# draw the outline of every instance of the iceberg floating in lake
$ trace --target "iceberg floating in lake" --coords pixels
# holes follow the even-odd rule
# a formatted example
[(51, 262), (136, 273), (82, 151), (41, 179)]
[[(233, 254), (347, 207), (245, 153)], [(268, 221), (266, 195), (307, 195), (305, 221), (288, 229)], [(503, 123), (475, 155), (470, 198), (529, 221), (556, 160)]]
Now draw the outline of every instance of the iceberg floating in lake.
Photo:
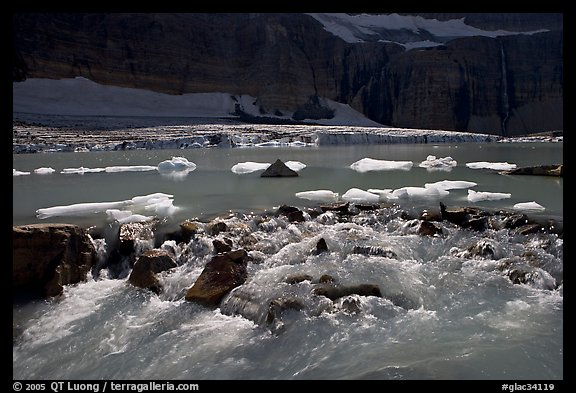
[(77, 168), (65, 168), (59, 173), (64, 174), (77, 174), (92, 173), (96, 173), (103, 172), (107, 169), (105, 168), (92, 168), (81, 167)]
[(471, 202), (475, 202), (493, 200), (499, 200), (504, 199), (511, 198), (511, 194), (509, 193), (487, 192), (483, 192), (471, 190), (468, 190), (467, 200)]
[(297, 198), (305, 199), (313, 201), (328, 202), (335, 202), (338, 200), (339, 194), (333, 192), (329, 190), (314, 190), (310, 191), (306, 191), (294, 193)]
[(191, 171), (196, 169), (196, 164), (187, 160), (186, 158), (182, 157), (172, 157), (170, 160), (166, 160), (159, 163), (157, 167), (158, 171), (163, 172), (180, 171), (184, 170)]
[(306, 164), (303, 163), (298, 161), (289, 161), (285, 162), (285, 164), (286, 166), (296, 172), (298, 172), (306, 167)]
[(380, 198), (381, 199), (388, 199), (388, 198), (391, 194), (394, 191), (391, 189), (368, 189), (367, 191), (370, 193), (378, 195)]
[(440, 198), (445, 196), (449, 194), (449, 191), (440, 188), (432, 187), (401, 187), (403, 188), (396, 189), (390, 194), (387, 197), (388, 199), (393, 200), (407, 198)]
[(53, 168), (49, 167), (39, 167), (41, 168), (34, 169), (34, 173), (43, 175), (44, 174), (50, 174), (55, 172), (55, 170)]
[(13, 176), (19, 176), (26, 175), (30, 175), (30, 172), (20, 171), (19, 171), (15, 169), (13, 169)]
[(126, 223), (130, 223), (147, 222), (153, 220), (153, 217), (149, 216), (145, 216), (140, 214), (135, 214), (129, 210), (109, 209), (105, 211), (105, 212), (110, 219), (118, 222), (122, 224)]
[(379, 195), (375, 194), (356, 188), (351, 188), (342, 195), (342, 200), (349, 202), (362, 202), (375, 203), (379, 201), (380, 197)]
[(157, 166), (140, 165), (138, 166), (113, 166), (107, 167), (105, 168), (105, 172), (109, 173), (122, 172), (137, 172), (148, 171), (157, 170)]
[(425, 161), (422, 161), (419, 165), (419, 167), (425, 168), (429, 171), (439, 170), (444, 171), (451, 171), (453, 167), (457, 166), (457, 161), (453, 159), (453, 158), (449, 156), (442, 158), (438, 158), (433, 155), (428, 155)]
[(410, 170), (413, 165), (413, 161), (396, 161), (380, 160), (369, 158), (364, 158), (358, 161), (357, 161), (350, 165), (350, 168), (358, 172), (362, 173), (370, 171), (397, 170)]
[(131, 201), (127, 200), (126, 201), (108, 202), (83, 203), (45, 208), (43, 208), (36, 210), (37, 218), (42, 219), (58, 216), (78, 216), (103, 212), (109, 209), (123, 208), (131, 204)]
[(534, 201), (530, 202), (528, 202), (518, 203), (513, 206), (513, 208), (518, 210), (537, 211), (544, 211), (545, 209), (544, 207)]
[(251, 173), (256, 171), (263, 170), (267, 169), (271, 164), (270, 163), (248, 162), (242, 162), (234, 165), (231, 169), (232, 172), (238, 174), (244, 174)]
[[(173, 196), (168, 194), (160, 193), (154, 193), (147, 195), (134, 197), (129, 200), (110, 202), (101, 202), (83, 203), (45, 208), (36, 210), (37, 218), (42, 219), (58, 216), (80, 216), (88, 214), (105, 213), (110, 217), (119, 221), (122, 220), (144, 220), (145, 215), (139, 216), (139, 211), (153, 211), (157, 216), (166, 217), (172, 215), (178, 208), (173, 205)], [(131, 212), (135, 217), (130, 218), (125, 211)]]
[(473, 169), (481, 169), (504, 170), (509, 170), (514, 169), (516, 168), (516, 164), (512, 164), (507, 162), (487, 162), (484, 161), (480, 162), (475, 162), (465, 163), (466, 167)]
[(424, 188), (438, 188), (442, 190), (463, 189), (473, 187), (477, 185), (477, 183), (468, 181), (458, 181), (448, 180), (439, 181), (434, 183), (426, 183)]

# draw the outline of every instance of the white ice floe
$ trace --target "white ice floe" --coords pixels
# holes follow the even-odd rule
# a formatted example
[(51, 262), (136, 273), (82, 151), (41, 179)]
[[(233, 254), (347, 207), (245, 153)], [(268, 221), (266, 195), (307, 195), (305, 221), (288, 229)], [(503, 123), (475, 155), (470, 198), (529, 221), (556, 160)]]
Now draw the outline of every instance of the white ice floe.
[(26, 175), (30, 175), (30, 172), (23, 171), (19, 171), (15, 169), (13, 169), (13, 176), (19, 176)]
[(328, 202), (335, 202), (338, 200), (339, 194), (329, 190), (314, 190), (310, 191), (306, 191), (294, 193), (297, 198), (305, 199), (313, 201)]
[(158, 164), (157, 169), (160, 172), (185, 171), (192, 171), (196, 169), (196, 164), (187, 160), (186, 158), (182, 157), (172, 157), (171, 159), (163, 161)]
[(110, 220), (114, 220), (122, 224), (126, 223), (130, 223), (147, 222), (153, 220), (153, 216), (146, 216), (139, 214), (135, 214), (129, 210), (109, 209), (105, 211)]
[(357, 161), (350, 165), (350, 168), (358, 172), (362, 173), (370, 171), (397, 170), (410, 170), (413, 165), (413, 161), (398, 161), (380, 160), (369, 158), (364, 158), (358, 161)]
[(342, 200), (349, 202), (363, 202), (374, 203), (378, 202), (380, 198), (379, 195), (375, 194), (356, 188), (351, 188), (342, 195)]
[(444, 171), (448, 171), (452, 170), (452, 168), (457, 166), (457, 161), (453, 159), (453, 158), (449, 156), (441, 158), (437, 158), (436, 156), (432, 155), (428, 155), (426, 159), (419, 164), (419, 167), (425, 168), (429, 171), (433, 171), (437, 170)]
[(55, 170), (53, 168), (49, 167), (39, 167), (41, 168), (34, 169), (34, 173), (37, 174), (50, 174), (55, 172)]
[(387, 195), (387, 199), (392, 200), (408, 198), (440, 198), (445, 196), (449, 194), (449, 191), (440, 188), (432, 187), (402, 187), (394, 190), (391, 194)]
[(231, 169), (232, 172), (238, 174), (245, 174), (267, 169), (271, 164), (267, 163), (252, 162), (241, 162), (234, 165)]
[(77, 174), (92, 173), (96, 173), (105, 172), (107, 168), (92, 168), (81, 167), (77, 168), (65, 168), (59, 173), (66, 174)]
[(37, 218), (42, 219), (58, 216), (79, 216), (103, 212), (109, 209), (115, 209), (127, 207), (131, 204), (131, 201), (125, 200), (126, 201), (108, 202), (80, 203), (76, 204), (43, 208), (36, 210)]
[(473, 169), (482, 169), (503, 170), (511, 170), (516, 168), (516, 164), (505, 162), (488, 162), (483, 161), (479, 162), (474, 162), (466, 163), (466, 167)]
[(463, 189), (473, 187), (477, 185), (477, 183), (468, 181), (458, 181), (448, 180), (439, 181), (434, 183), (426, 183), (424, 188), (438, 188), (442, 190)]
[(141, 165), (137, 165), (135, 166), (112, 166), (106, 167), (104, 172), (110, 173), (119, 172), (137, 172), (148, 171), (157, 170), (157, 166)]
[[(231, 169), (232, 172), (238, 174), (245, 174), (267, 169), (272, 163), (248, 162), (241, 162), (234, 165)], [(288, 161), (283, 163), (289, 168), (297, 172), (305, 168), (307, 164), (297, 161)]]
[(393, 190), (394, 189), (368, 189), (367, 191), (370, 193), (378, 195), (380, 198), (381, 199), (385, 200), (386, 199), (392, 194)]
[[(173, 205), (173, 196), (168, 194), (160, 193), (155, 193), (147, 195), (134, 197), (129, 200), (110, 202), (101, 202), (83, 203), (38, 209), (36, 212), (38, 218), (41, 219), (58, 216), (79, 216), (98, 213), (106, 213), (111, 219), (122, 220), (126, 222), (137, 222), (132, 220), (146, 220), (145, 216), (139, 213), (152, 211), (158, 216), (163, 217), (167, 217), (173, 214), (178, 208)], [(132, 217), (125, 212), (131, 212)]]
[(511, 194), (509, 193), (487, 192), (483, 192), (471, 190), (468, 190), (468, 194), (467, 199), (470, 202), (474, 202), (494, 200), (498, 200), (511, 198)]
[(517, 203), (512, 207), (517, 210), (536, 211), (544, 211), (545, 209), (544, 207), (534, 201), (530, 202)]
[(298, 172), (303, 169), (306, 168), (306, 164), (303, 163), (298, 161), (288, 161), (284, 163), (286, 166), (296, 172)]

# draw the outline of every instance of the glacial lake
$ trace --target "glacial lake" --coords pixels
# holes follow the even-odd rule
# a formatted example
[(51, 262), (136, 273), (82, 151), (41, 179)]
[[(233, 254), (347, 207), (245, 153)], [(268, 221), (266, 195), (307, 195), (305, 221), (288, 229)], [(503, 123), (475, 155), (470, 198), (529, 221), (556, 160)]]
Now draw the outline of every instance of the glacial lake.
[[(82, 153), (53, 153), (13, 155), (13, 169), (28, 171), (31, 175), (13, 177), (13, 225), (41, 222), (69, 222), (84, 226), (99, 225), (106, 221), (106, 215), (101, 213), (85, 216), (52, 217), (42, 220), (36, 217), (36, 209), (83, 203), (119, 201), (159, 192), (173, 195), (173, 203), (178, 209), (169, 221), (176, 223), (188, 218), (210, 219), (228, 212), (257, 212), (287, 204), (301, 207), (318, 206), (318, 202), (295, 198), (295, 192), (324, 189), (343, 194), (350, 188), (369, 189), (396, 189), (402, 187), (422, 187), (426, 184), (444, 180), (463, 180), (478, 183), (471, 189), (476, 191), (510, 193), (512, 198), (494, 201), (467, 202), (467, 189), (451, 190), (449, 195), (439, 198), (412, 198), (395, 201), (404, 208), (438, 207), (439, 200), (450, 206), (474, 206), (510, 209), (517, 203), (534, 201), (546, 208), (543, 212), (533, 213), (559, 219), (563, 214), (563, 179), (554, 177), (501, 175), (490, 169), (470, 169), (464, 165), (469, 162), (513, 162), (517, 167), (563, 163), (563, 143), (466, 143), (439, 145), (417, 144), (333, 146), (295, 148), (271, 147), (221, 149), (151, 150), (109, 151)], [(183, 157), (197, 165), (196, 169), (181, 177), (162, 174), (157, 171), (71, 174), (60, 174), (64, 168), (97, 168), (128, 165), (155, 165), (172, 157)], [(296, 178), (260, 178), (261, 171), (240, 175), (232, 172), (231, 167), (240, 162), (273, 162), (278, 158), (284, 161), (299, 161), (307, 165)], [(367, 157), (380, 160), (411, 161), (415, 164), (410, 170), (390, 170), (359, 173), (350, 168), (350, 164)], [(457, 166), (448, 171), (431, 171), (417, 166), (429, 156), (450, 157), (457, 161)], [(56, 172), (43, 175), (34, 174), (33, 169), (50, 166)]]

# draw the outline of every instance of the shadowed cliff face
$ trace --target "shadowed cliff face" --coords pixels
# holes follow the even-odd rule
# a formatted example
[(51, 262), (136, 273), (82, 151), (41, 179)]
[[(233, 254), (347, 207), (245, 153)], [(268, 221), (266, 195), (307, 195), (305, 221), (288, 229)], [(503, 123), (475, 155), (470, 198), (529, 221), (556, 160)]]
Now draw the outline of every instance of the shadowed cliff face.
[(373, 120), (392, 126), (473, 131), (507, 135), (562, 129), (562, 31), (527, 35), (515, 35), (498, 38), (474, 37), (453, 40), (442, 46), (408, 51), (398, 44), (387, 42), (348, 43), (324, 29), (318, 20), (303, 14), (17, 14), (13, 15), (14, 49), (13, 81), (29, 78), (67, 78), (82, 76), (98, 83), (146, 89), (171, 94), (221, 92), (255, 96), (262, 115), (301, 111), (317, 97), (325, 97), (351, 106)]

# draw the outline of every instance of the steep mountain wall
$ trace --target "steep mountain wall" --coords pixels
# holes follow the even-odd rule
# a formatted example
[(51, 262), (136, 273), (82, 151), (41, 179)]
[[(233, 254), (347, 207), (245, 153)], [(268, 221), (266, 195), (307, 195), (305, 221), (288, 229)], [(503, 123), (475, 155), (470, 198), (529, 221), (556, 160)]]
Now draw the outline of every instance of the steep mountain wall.
[[(306, 14), (42, 14), (13, 14), (13, 81), (20, 81), (26, 78), (69, 78), (81, 76), (102, 84), (139, 88), (171, 94), (214, 92), (255, 96), (262, 115), (298, 113), (301, 119), (319, 113), (317, 97), (325, 97), (351, 106), (376, 121), (391, 126), (473, 131), (507, 135), (562, 129), (562, 108), (563, 38), (561, 29), (529, 35), (510, 35), (499, 37), (473, 37), (451, 40), (444, 45), (408, 50), (398, 43), (377, 41), (350, 43), (326, 30), (319, 21)], [(530, 16), (526, 29), (536, 27), (535, 17)], [(516, 16), (513, 23), (523, 25)], [(547, 18), (548, 25), (554, 22)]]

